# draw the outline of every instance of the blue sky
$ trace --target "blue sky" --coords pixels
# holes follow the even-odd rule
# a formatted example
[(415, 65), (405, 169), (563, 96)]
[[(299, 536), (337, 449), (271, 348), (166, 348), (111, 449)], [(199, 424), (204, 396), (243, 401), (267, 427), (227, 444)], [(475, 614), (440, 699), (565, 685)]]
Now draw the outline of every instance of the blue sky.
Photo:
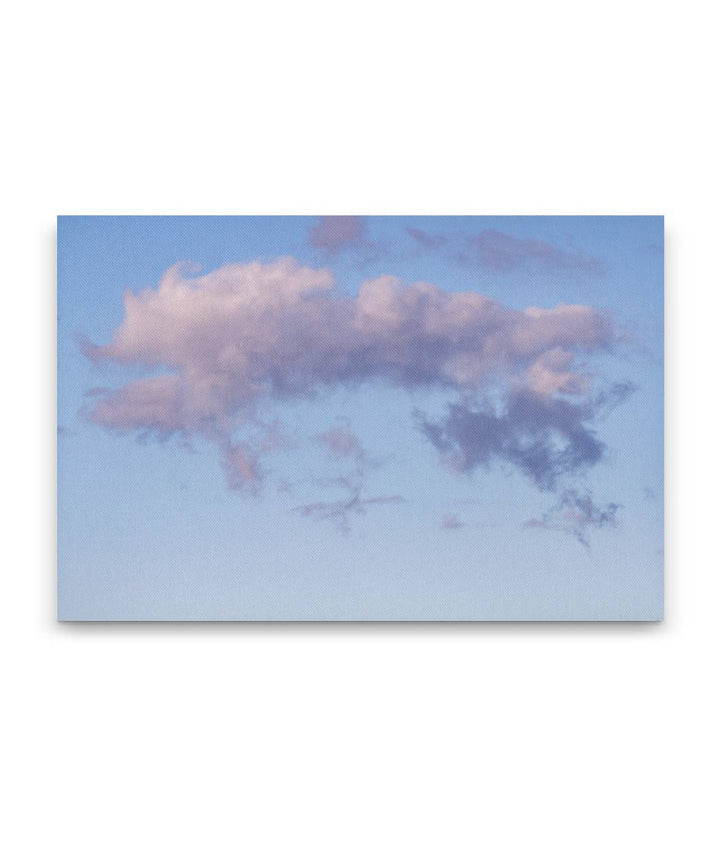
[[(367, 217), (60, 217), (58, 225), (58, 353), (59, 617), (66, 619), (657, 619), (663, 615), (663, 221), (656, 217)], [(468, 324), (484, 324), (488, 312), (506, 336), (487, 360), (484, 339), (468, 349)], [(230, 318), (219, 301), (242, 291), (245, 308)], [(171, 273), (164, 293), (157, 284), (181, 261), (197, 267)], [(270, 288), (287, 295), (277, 306), (264, 302)], [(425, 339), (413, 335), (417, 318), (427, 324)], [(490, 298), (479, 309), (464, 293)], [(538, 322), (530, 306), (553, 311)], [(351, 317), (365, 319), (357, 340)], [(540, 323), (548, 343), (535, 346)]]

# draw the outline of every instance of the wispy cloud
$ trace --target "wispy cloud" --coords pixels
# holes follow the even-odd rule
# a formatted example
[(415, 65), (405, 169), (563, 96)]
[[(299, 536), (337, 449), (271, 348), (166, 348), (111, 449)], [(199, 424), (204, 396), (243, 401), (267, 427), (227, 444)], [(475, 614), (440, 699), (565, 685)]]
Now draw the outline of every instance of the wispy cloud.
[(598, 259), (584, 254), (565, 250), (557, 246), (544, 241), (528, 238), (520, 238), (496, 230), (488, 229), (481, 232), (473, 239), (469, 241), (466, 251), (466, 259), (492, 271), (507, 272), (530, 268), (554, 271), (584, 272), (598, 274), (603, 272), (603, 265)]
[(350, 520), (353, 515), (365, 516), (369, 507), (381, 505), (392, 505), (403, 504), (406, 500), (402, 495), (383, 495), (365, 498), (361, 497), (361, 492), (358, 490), (353, 492), (349, 498), (330, 502), (316, 502), (297, 506), (291, 510), (305, 517), (320, 520), (328, 520), (336, 523), (342, 534), (348, 534), (351, 529)]
[(450, 240), (449, 236), (441, 233), (431, 233), (422, 229), (411, 227), (407, 227), (405, 230), (414, 243), (427, 250), (437, 250), (447, 245)]
[[(95, 361), (140, 367), (148, 373), (117, 389), (98, 389), (88, 408), (89, 419), (110, 430), (132, 432), (141, 437), (203, 438), (217, 444), (231, 487), (257, 490), (264, 474), (258, 458), (283, 444), (261, 416), (258, 408), (326, 389), (372, 381), (407, 389), (436, 388), (460, 398), (443, 424), (425, 420), (424, 432), (442, 453), (455, 452), (462, 468), (470, 469), (496, 455), (519, 467), (542, 485), (551, 483), (553, 475), (599, 459), (602, 445), (587, 425), (599, 411), (598, 399), (590, 395), (594, 380), (578, 359), (612, 345), (616, 337), (609, 317), (585, 305), (559, 305), (553, 308), (512, 309), (472, 291), (450, 292), (424, 282), (405, 285), (392, 275), (365, 281), (354, 298), (337, 292), (330, 270), (305, 267), (289, 257), (272, 262), (228, 265), (202, 276), (190, 276), (183, 266), (171, 267), (157, 287), (124, 294), (125, 316), (107, 345), (86, 345), (86, 354)], [(360, 455), (360, 442), (348, 429), (330, 429), (320, 440), (335, 456)], [(502, 410), (489, 411), (482, 403), (490, 390), (505, 403)], [(556, 454), (548, 438), (555, 433), (565, 438), (567, 450)]]
[(350, 260), (360, 269), (379, 262), (388, 262), (392, 255), (390, 248), (385, 242), (369, 237), (366, 219), (359, 216), (324, 216), (317, 218), (309, 233), (309, 244), (329, 261), (341, 255)]
[(334, 253), (352, 247), (362, 246), (367, 242), (365, 222), (360, 216), (323, 216), (318, 218), (310, 233), (310, 242), (313, 247), (329, 253)]
[(365, 458), (366, 454), (356, 434), (347, 428), (335, 427), (317, 435), (316, 439), (336, 457), (360, 460)]
[(577, 541), (587, 547), (590, 546), (586, 534), (587, 530), (592, 528), (615, 527), (617, 523), (617, 513), (620, 507), (617, 503), (610, 503), (604, 506), (597, 506), (590, 493), (582, 493), (574, 489), (568, 489), (562, 493), (557, 503), (545, 514), (539, 519), (532, 519), (525, 522), (525, 528), (539, 528), (547, 530), (565, 532), (572, 535)]
[(407, 227), (405, 231), (418, 251), (433, 252), (446, 250), (453, 258), (471, 266), (497, 273), (509, 273), (521, 271), (539, 271), (559, 273), (584, 273), (598, 275), (604, 272), (605, 267), (602, 261), (588, 254), (567, 249), (543, 240), (517, 236), (494, 229), (486, 229), (473, 236), (447, 232), (430, 232), (416, 227)]

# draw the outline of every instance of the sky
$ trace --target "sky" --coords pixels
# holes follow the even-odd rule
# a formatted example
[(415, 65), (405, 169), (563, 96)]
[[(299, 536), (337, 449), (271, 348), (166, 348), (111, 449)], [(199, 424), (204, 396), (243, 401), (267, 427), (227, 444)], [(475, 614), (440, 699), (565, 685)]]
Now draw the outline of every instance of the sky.
[(58, 615), (63, 620), (659, 620), (663, 606), (663, 219), (650, 217), (79, 217), (58, 217)]

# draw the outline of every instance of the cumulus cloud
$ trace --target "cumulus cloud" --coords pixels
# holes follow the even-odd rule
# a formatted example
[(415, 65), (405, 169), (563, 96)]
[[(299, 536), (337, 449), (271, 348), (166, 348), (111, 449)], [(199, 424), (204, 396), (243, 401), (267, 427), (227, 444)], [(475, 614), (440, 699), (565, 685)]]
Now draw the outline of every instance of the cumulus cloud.
[[(551, 486), (556, 475), (599, 460), (603, 446), (588, 425), (601, 406), (591, 394), (593, 378), (583, 367), (584, 356), (611, 346), (615, 336), (608, 317), (587, 306), (562, 304), (552, 308), (512, 309), (472, 291), (450, 292), (424, 282), (405, 285), (391, 275), (363, 282), (356, 297), (339, 293), (329, 269), (305, 267), (289, 257), (267, 263), (232, 264), (198, 277), (181, 264), (168, 270), (157, 287), (124, 294), (124, 318), (107, 345), (87, 345), (86, 353), (95, 361), (143, 368), (145, 375), (115, 390), (97, 389), (88, 411), (91, 419), (107, 429), (132, 432), (143, 437), (202, 437), (218, 445), (230, 485), (256, 490), (264, 475), (258, 458), (283, 442), (260, 418), (258, 409), (274, 402), (317, 393), (341, 385), (381, 382), (408, 389), (430, 387), (445, 389), (464, 403), (453, 404), (444, 423), (422, 420), (424, 433), (442, 453), (456, 458), (460, 469), (470, 469), (497, 456), (517, 466), (542, 486)], [(333, 428), (320, 439), (334, 455), (359, 455), (359, 441), (348, 431)], [(489, 411), (488, 391), (504, 403)]]
[(589, 542), (586, 536), (586, 531), (590, 528), (601, 528), (607, 526), (613, 527), (617, 525), (617, 512), (620, 507), (617, 503), (611, 503), (604, 506), (597, 506), (590, 493), (581, 493), (573, 488), (563, 491), (558, 501), (542, 518), (529, 520), (524, 524), (528, 528), (539, 528), (554, 531), (562, 531), (573, 535), (577, 541), (589, 548)]

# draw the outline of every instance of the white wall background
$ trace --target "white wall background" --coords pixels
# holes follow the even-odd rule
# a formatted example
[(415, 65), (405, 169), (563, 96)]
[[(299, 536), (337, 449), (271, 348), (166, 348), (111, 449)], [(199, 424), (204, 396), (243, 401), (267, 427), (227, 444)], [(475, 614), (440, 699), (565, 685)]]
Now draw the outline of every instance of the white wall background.
[[(7, 854), (494, 854), (717, 853), (719, 568), (717, 515), (718, 213), (717, 27), (711, 4), (642, 2), (368, 3), (68, 2), (12, 4), (3, 14), (1, 168), (3, 443), (2, 661), (0, 843)], [(54, 218), (57, 213), (315, 213), (666, 213), (667, 230), (668, 465), (667, 480), (667, 620), (656, 626), (58, 626), (54, 621), (55, 308)]]

